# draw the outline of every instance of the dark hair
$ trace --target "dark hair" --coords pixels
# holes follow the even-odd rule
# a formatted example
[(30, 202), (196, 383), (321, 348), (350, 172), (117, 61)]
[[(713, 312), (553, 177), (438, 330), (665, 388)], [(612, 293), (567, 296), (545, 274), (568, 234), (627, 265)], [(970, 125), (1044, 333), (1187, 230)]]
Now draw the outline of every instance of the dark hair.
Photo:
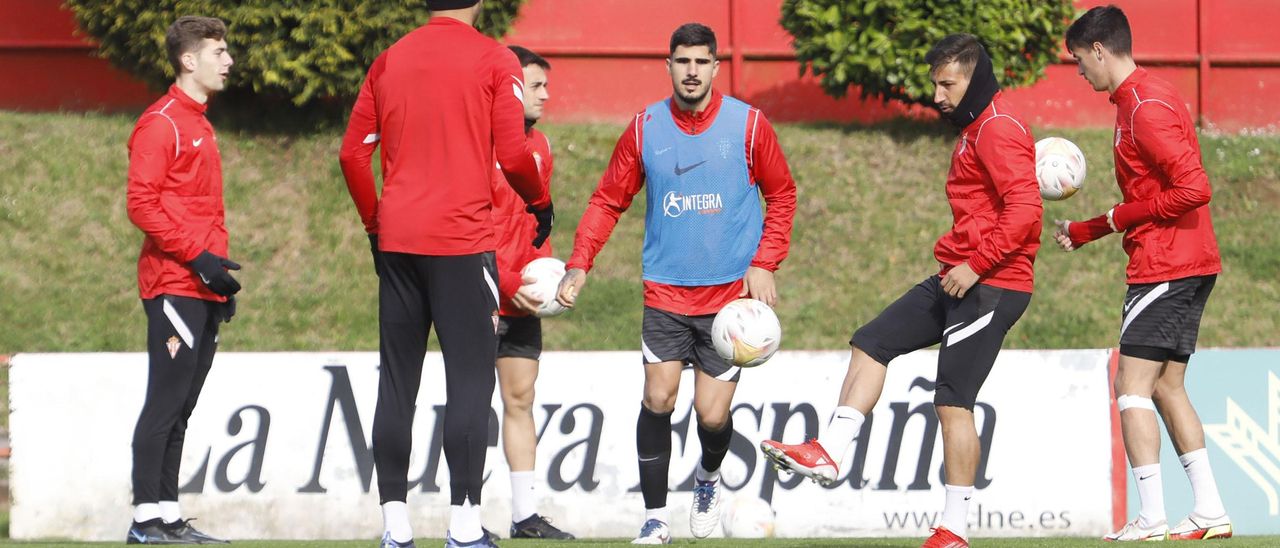
[(210, 17), (184, 16), (177, 19), (167, 30), (165, 36), (165, 45), (169, 61), (174, 70), (176, 76), (182, 74), (181, 56), (186, 53), (198, 51), (202, 40), (207, 39), (221, 40), (225, 37), (227, 30), (225, 24), (219, 19)]
[(978, 38), (971, 34), (960, 33), (949, 35), (943, 38), (933, 46), (925, 56), (925, 61), (930, 65), (930, 75), (944, 66), (954, 62), (958, 63), (966, 74), (971, 74), (983, 52), (983, 48)]
[(509, 48), (516, 56), (521, 67), (523, 68), (532, 65), (536, 65), (545, 70), (551, 70), (551, 65), (543, 57), (524, 47), (516, 45), (510, 45)]
[(1114, 55), (1132, 56), (1132, 36), (1129, 23), (1123, 11), (1114, 5), (1091, 8), (1070, 26), (1066, 34), (1066, 44), (1069, 49), (1091, 48), (1093, 43), (1100, 43)]
[(715, 33), (708, 27), (699, 23), (686, 23), (675, 30), (671, 36), (670, 45), (670, 54), (674, 53), (677, 47), (682, 46), (708, 46), (710, 53), (714, 58), (717, 51), (717, 45)]

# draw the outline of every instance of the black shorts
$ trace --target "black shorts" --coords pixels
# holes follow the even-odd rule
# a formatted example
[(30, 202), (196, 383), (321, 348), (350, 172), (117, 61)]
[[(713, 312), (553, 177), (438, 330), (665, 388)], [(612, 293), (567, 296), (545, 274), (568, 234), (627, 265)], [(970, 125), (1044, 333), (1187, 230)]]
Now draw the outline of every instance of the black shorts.
[[(1119, 342), (1123, 354), (1158, 361), (1169, 359), (1183, 362), (1195, 352), (1200, 323), (1205, 305), (1216, 281), (1216, 275), (1186, 278), (1156, 283), (1130, 285), (1123, 306), (1123, 317)], [(1168, 351), (1159, 356), (1151, 354), (1152, 349)]]
[(497, 354), (497, 358), (525, 358), (533, 360), (539, 360), (543, 345), (542, 338), (541, 319), (535, 316), (501, 316), (499, 320), (498, 333), (499, 340)]
[(853, 334), (850, 344), (862, 350), (879, 363), (887, 365), (898, 356), (941, 343), (934, 404), (973, 408), (978, 392), (991, 370), (1006, 333), (1022, 315), (1031, 300), (1031, 293), (1004, 289), (982, 284), (975, 285), (962, 299), (953, 298), (942, 290), (939, 276), (933, 276), (918, 284)]
[(643, 311), (642, 328), (642, 344), (643, 362), (647, 364), (676, 361), (695, 366), (711, 376), (723, 381), (738, 382), (741, 369), (718, 355), (712, 343), (711, 330), (715, 315), (685, 316), (645, 306)]

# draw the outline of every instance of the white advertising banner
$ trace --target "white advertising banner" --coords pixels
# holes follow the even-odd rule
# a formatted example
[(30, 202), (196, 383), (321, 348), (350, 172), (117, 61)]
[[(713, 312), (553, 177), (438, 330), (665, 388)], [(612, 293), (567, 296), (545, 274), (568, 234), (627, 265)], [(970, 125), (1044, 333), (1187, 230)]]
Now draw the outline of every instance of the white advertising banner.
[[(378, 382), (377, 353), (219, 353), (188, 429), (180, 481), (183, 509), (212, 533), (232, 538), (319, 539), (377, 538), (381, 523), (370, 439)], [(848, 352), (782, 352), (761, 368), (744, 371), (734, 404), (734, 438), (723, 468), (727, 499), (748, 497), (768, 500), (775, 512), (778, 537), (922, 536), (939, 521), (944, 496), (940, 431), (932, 406), (936, 351), (920, 351), (891, 363), (883, 397), (842, 463), (840, 481), (827, 488), (773, 470), (755, 447), (763, 438), (795, 443), (816, 435), (832, 413), (847, 363)], [(1106, 350), (1003, 351), (975, 407), (983, 453), (970, 515), (971, 536), (1102, 535), (1111, 526), (1111, 433)], [(16, 540), (57, 537), (85, 540), (121, 540), (130, 520), (131, 437), (146, 385), (146, 354), (18, 354), (11, 364), (11, 534)], [(542, 513), (581, 537), (631, 537), (644, 519), (634, 441), (643, 377), (639, 352), (547, 352), (543, 357), (534, 414), (540, 440), (537, 465)], [(415, 424), (409, 500), (417, 536), (443, 537), (448, 522), (448, 471), (441, 452), (444, 391), (441, 357), (433, 352), (426, 361)], [(674, 414), (670, 504), (675, 536), (688, 537), (687, 514), (699, 448), (691, 412), (692, 375), (686, 372)], [(508, 473), (496, 429), (491, 429), (484, 495), (484, 524), (505, 536), (510, 520)], [(490, 424), (499, 424), (502, 403), (495, 390)]]

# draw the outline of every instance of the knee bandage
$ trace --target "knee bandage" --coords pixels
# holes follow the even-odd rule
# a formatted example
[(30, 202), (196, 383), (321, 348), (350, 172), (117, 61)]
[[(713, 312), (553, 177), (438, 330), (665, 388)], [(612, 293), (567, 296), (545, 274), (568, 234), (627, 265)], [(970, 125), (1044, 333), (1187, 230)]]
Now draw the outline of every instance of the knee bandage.
[(1123, 412), (1124, 410), (1133, 408), (1150, 410), (1154, 412), (1156, 410), (1152, 398), (1135, 395), (1126, 394), (1122, 395), (1117, 398), (1117, 406), (1119, 411)]

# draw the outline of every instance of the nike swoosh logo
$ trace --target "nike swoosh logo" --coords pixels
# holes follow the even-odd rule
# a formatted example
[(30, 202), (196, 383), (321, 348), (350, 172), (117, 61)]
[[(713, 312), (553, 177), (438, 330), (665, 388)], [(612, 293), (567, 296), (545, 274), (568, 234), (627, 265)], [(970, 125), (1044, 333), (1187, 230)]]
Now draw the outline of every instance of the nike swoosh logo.
[(659, 459), (661, 457), (659, 456), (653, 456), (655, 457), (646, 458), (642, 457), (638, 457), (639, 462), (651, 462)]
[(205, 277), (202, 273), (199, 273), (199, 276), (203, 283), (207, 284), (209, 283), (209, 279)]
[(672, 147), (666, 147), (655, 151), (655, 155), (661, 155), (665, 153), (670, 150), (671, 150)]
[(1138, 295), (1125, 304), (1124, 309), (1125, 312), (1128, 312), (1129, 310), (1134, 304), (1138, 300), (1142, 297), (1142, 295)]
[(965, 497), (964, 500), (967, 501), (971, 500), (971, 497)]
[(205, 138), (201, 138), (192, 141), (193, 147), (199, 147), (203, 143), (204, 139)]
[(1141, 481), (1149, 479), (1154, 476), (1154, 474), (1143, 477), (1141, 477), (1140, 476), (1139, 481)]
[(959, 327), (965, 323), (966, 322), (962, 322), (955, 324), (945, 329), (943, 335), (945, 336), (951, 331)]
[(704, 160), (686, 167), (682, 168), (677, 164), (674, 169), (675, 175), (679, 176), (684, 174), (700, 166), (707, 162)]

